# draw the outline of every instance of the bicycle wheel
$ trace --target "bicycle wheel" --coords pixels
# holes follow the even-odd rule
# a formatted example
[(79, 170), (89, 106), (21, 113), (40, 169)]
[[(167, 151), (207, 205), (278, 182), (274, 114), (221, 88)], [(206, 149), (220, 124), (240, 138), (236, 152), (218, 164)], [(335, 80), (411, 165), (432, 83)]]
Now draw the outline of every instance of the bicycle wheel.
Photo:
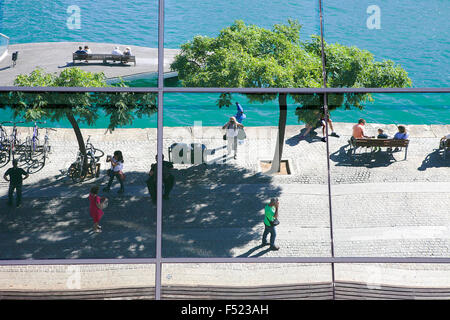
[(99, 159), (100, 158), (104, 156), (104, 152), (102, 150), (94, 148), (94, 152), (95, 158)]
[(88, 170), (91, 175), (91, 179), (92, 178), (96, 177), (97, 171), (97, 167), (96, 162), (94, 158), (95, 157), (91, 157), (88, 164)]
[(1, 150), (0, 153), (0, 168), (5, 166), (9, 163), (10, 159), (10, 154), (9, 150), (5, 148), (6, 149)]
[(86, 173), (83, 173), (82, 167), (82, 163), (80, 162), (74, 162), (69, 168), (69, 169), (68, 173), (74, 183), (78, 183), (83, 181), (86, 175)]
[(45, 166), (46, 160), (48, 157), (49, 152), (50, 148), (49, 144), (48, 146), (48, 142), (49, 141), (45, 140), (44, 145), (42, 147), (42, 153), (43, 163)]

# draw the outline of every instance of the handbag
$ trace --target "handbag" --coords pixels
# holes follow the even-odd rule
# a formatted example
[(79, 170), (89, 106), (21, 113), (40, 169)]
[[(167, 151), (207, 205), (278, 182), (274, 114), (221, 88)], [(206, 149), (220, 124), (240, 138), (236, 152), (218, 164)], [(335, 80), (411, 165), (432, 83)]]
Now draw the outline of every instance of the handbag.
[(246, 134), (244, 130), (245, 129), (240, 128), (238, 132), (237, 138), (240, 140), (242, 140), (246, 139)]
[(223, 136), (223, 140), (227, 140), (227, 135), (225, 133)]
[(276, 218), (275, 217), (273, 221), (270, 221), (271, 226), (274, 226), (272, 227), (279, 225), (280, 223), (278, 219)]

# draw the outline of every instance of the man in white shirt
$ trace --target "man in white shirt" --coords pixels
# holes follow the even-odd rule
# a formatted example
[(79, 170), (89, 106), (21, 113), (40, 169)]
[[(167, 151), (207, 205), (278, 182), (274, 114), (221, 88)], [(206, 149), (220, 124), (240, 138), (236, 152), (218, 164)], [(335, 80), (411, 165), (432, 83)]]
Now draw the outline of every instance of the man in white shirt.
[(112, 55), (121, 55), (123, 54), (122, 51), (120, 51), (119, 47), (116, 46), (113, 50), (112, 53)]

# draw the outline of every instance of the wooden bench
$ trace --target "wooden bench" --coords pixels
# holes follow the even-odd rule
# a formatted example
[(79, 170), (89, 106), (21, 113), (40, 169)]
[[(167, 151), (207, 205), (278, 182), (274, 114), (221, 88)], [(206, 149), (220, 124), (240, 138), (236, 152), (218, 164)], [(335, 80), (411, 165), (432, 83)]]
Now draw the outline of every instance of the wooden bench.
[(73, 63), (74, 65), (76, 61), (103, 61), (106, 65), (107, 61), (119, 61), (122, 63), (134, 62), (135, 67), (136, 65), (136, 60), (135, 56), (120, 55), (104, 54), (83, 54), (73, 53)]
[(366, 138), (360, 139), (351, 139), (348, 141), (350, 146), (353, 148), (353, 156), (356, 152), (356, 149), (359, 147), (374, 148), (372, 147), (387, 148), (405, 148), (405, 161), (407, 157), (407, 151), (409, 143), (409, 140), (405, 139), (386, 139)]

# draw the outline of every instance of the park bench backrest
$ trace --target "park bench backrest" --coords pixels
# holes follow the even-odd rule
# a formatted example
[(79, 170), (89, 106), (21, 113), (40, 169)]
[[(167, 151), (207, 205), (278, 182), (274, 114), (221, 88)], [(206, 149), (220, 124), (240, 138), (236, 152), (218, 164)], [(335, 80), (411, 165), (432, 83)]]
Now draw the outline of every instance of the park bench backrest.
[(355, 142), (356, 146), (371, 147), (407, 147), (409, 143), (409, 140), (403, 139), (356, 139)]
[(118, 55), (106, 54), (81, 54), (73, 53), (73, 59), (79, 60), (129, 60), (133, 61), (135, 60), (135, 56)]

